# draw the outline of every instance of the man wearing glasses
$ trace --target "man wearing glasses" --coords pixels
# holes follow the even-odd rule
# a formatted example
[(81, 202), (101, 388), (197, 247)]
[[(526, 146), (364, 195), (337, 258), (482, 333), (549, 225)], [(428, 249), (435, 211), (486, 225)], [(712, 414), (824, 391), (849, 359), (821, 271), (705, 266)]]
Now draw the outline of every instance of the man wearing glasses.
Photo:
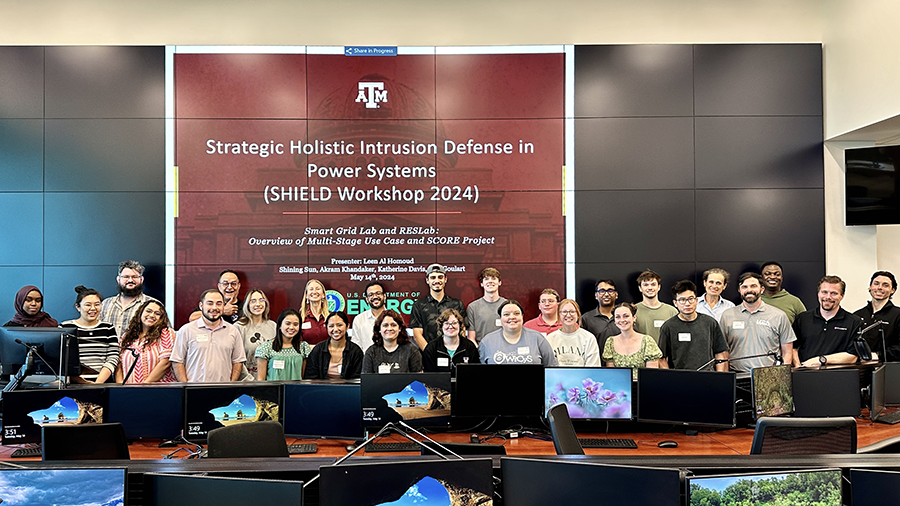
[(582, 315), (582, 328), (594, 334), (597, 339), (599, 348), (602, 350), (608, 337), (620, 334), (620, 330), (615, 324), (613, 318), (613, 310), (616, 304), (617, 298), (617, 289), (614, 281), (610, 279), (600, 279), (595, 285), (595, 297), (598, 302), (598, 307)]
[(351, 341), (358, 345), (364, 353), (373, 343), (372, 339), (374, 331), (374, 325), (376, 320), (381, 314), (385, 308), (386, 295), (384, 286), (376, 281), (372, 281), (366, 286), (364, 296), (369, 308), (356, 316), (352, 322)]
[(724, 312), (719, 323), (730, 349), (730, 356), (734, 359), (758, 355), (765, 356), (731, 361), (731, 369), (738, 371), (749, 371), (753, 368), (771, 366), (782, 362), (791, 364), (793, 356), (793, 342), (797, 339), (788, 316), (785, 312), (763, 301), (762, 296), (766, 288), (764, 277), (760, 273), (748, 272), (740, 276), (738, 289), (742, 300), (741, 304)]
[[(221, 273), (218, 280), (217, 287), (224, 299), (224, 307), (222, 315), (222, 319), (231, 324), (235, 324), (240, 318), (240, 313), (243, 303), (239, 298), (239, 294), (241, 286), (238, 274), (234, 271), (229, 269)], [(189, 321), (194, 321), (201, 317), (201, 313), (199, 310), (194, 312), (189, 316)]]
[(117, 281), (118, 295), (104, 299), (101, 304), (100, 320), (111, 324), (115, 327), (117, 335), (121, 336), (135, 312), (144, 302), (151, 300), (163, 305), (156, 299), (143, 293), (143, 275), (145, 268), (138, 261), (128, 260), (120, 263), (118, 269)]
[[(663, 355), (659, 364), (661, 368), (696, 370), (711, 368), (713, 358), (725, 361), (714, 365), (716, 371), (727, 371), (728, 346), (718, 323), (711, 317), (696, 312), (698, 302), (696, 285), (688, 280), (681, 280), (672, 287), (672, 294), (678, 311), (677, 315), (664, 322), (660, 329), (659, 345)], [(638, 313), (643, 309), (638, 306)]]

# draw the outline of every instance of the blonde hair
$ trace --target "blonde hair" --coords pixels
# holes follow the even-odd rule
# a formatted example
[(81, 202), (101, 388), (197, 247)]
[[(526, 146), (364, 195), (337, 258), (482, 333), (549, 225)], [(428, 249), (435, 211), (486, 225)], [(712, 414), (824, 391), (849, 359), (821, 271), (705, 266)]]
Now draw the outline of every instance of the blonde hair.
[[(303, 319), (306, 317), (307, 313), (312, 314), (317, 320), (322, 318), (328, 314), (328, 304), (325, 295), (325, 289), (324, 285), (321, 281), (314, 279), (310, 279), (305, 286), (303, 298), (300, 308), (300, 313)], [(310, 285), (314, 283), (318, 284), (322, 291), (322, 305), (319, 313), (315, 313), (308, 301), (307, 296)]]
[(577, 323), (580, 327), (582, 323), (582, 314), (580, 308), (578, 304), (575, 300), (569, 299), (564, 299), (559, 302), (558, 311), (561, 320), (561, 312), (563, 308), (566, 304), (572, 304), (576, 312), (577, 316)]

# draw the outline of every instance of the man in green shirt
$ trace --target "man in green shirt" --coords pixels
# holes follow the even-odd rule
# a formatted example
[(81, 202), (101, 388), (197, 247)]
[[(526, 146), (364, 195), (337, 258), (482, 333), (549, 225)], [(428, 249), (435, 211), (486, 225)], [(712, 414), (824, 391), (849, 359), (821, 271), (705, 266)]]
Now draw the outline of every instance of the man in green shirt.
[(806, 310), (805, 306), (799, 298), (791, 294), (782, 288), (783, 278), (783, 267), (778, 262), (770, 261), (763, 264), (761, 272), (765, 283), (765, 291), (761, 297), (764, 302), (785, 312), (792, 325), (796, 316)]
[(665, 321), (677, 315), (677, 310), (671, 305), (659, 301), (658, 294), (660, 288), (661, 276), (650, 269), (639, 274), (637, 280), (642, 296), (642, 301), (636, 304), (638, 310), (635, 316), (634, 331), (651, 336), (659, 344), (660, 329)]

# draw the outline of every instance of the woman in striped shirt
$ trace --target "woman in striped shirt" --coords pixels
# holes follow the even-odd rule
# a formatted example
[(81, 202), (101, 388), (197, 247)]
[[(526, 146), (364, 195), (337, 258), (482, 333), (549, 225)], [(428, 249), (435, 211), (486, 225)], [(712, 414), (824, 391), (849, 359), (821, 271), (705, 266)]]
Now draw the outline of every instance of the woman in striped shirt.
[(82, 369), (82, 377), (72, 379), (76, 382), (89, 382), (94, 375), (93, 383), (104, 383), (114, 374), (119, 362), (119, 353), (118, 340), (115, 329), (110, 323), (99, 320), (102, 297), (97, 290), (78, 285), (75, 289), (77, 294), (75, 303), (75, 307), (81, 315), (78, 319), (69, 320), (62, 323), (61, 327), (77, 327), (76, 333)]
[[(134, 364), (134, 368), (126, 383), (176, 382), (169, 360), (174, 344), (174, 335), (164, 307), (156, 300), (148, 300), (141, 305), (135, 313), (123, 334), (121, 342), (122, 355), (120, 364), (116, 374), (116, 381), (122, 383)], [(138, 354), (136, 358), (131, 350)]]

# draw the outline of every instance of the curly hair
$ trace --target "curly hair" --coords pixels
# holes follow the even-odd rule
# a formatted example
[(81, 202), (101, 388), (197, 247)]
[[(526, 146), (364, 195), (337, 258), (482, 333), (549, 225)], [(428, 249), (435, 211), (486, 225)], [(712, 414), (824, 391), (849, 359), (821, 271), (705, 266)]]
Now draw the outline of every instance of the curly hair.
[(163, 329), (170, 327), (170, 322), (165, 309), (158, 301), (152, 300), (148, 300), (141, 305), (135, 313), (122, 336), (120, 347), (122, 349), (129, 347), (140, 339), (140, 336), (143, 329), (142, 315), (148, 306), (152, 304), (157, 305), (160, 309), (162, 315), (154, 325), (147, 330), (147, 337), (142, 346), (144, 348), (153, 344), (160, 339)]

